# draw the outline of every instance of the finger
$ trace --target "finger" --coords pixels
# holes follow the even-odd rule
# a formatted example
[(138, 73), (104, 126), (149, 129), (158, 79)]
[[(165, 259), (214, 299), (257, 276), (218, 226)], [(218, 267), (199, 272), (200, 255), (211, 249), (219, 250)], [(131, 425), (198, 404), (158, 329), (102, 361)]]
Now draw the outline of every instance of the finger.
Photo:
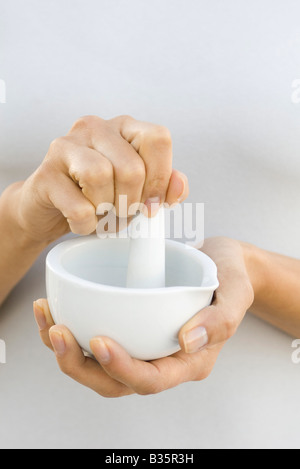
[[(143, 161), (130, 143), (123, 138), (117, 128), (110, 124), (111, 121), (106, 121), (95, 116), (86, 116), (78, 121), (71, 130), (72, 134), (79, 135), (79, 139), (102, 154), (110, 161), (113, 166), (115, 182), (115, 207), (117, 215), (121, 217), (127, 217), (129, 207), (140, 202), (143, 190), (145, 179), (145, 166)], [(126, 201), (123, 196), (127, 197)]]
[(184, 350), (181, 350), (172, 356), (167, 358), (175, 358), (185, 363), (187, 378), (183, 381), (200, 381), (206, 379), (210, 374), (215, 365), (219, 354), (221, 350), (225, 343), (222, 343), (210, 348), (205, 348), (197, 352), (193, 353), (185, 353)]
[(132, 389), (137, 393), (143, 395), (150, 394), (154, 394), (170, 388), (190, 379), (194, 371), (188, 367), (186, 362), (175, 357), (169, 357), (151, 362), (147, 362), (131, 358), (129, 354), (118, 344), (111, 339), (106, 337), (96, 337), (91, 340), (90, 345), (96, 358), (108, 375)]
[(170, 133), (166, 127), (144, 122), (138, 121), (128, 116), (122, 116), (112, 120), (114, 124), (118, 127), (119, 131), (123, 138), (129, 142), (140, 156), (144, 162), (146, 170), (146, 177), (141, 200), (149, 208), (154, 204), (162, 203), (165, 201), (171, 175), (172, 171), (172, 141)]
[(55, 353), (58, 364), (62, 372), (81, 384), (90, 388), (99, 394), (105, 397), (119, 397), (132, 394), (133, 391), (121, 383), (115, 380), (108, 375), (94, 359), (85, 356), (82, 350), (71, 333), (65, 326), (58, 325), (52, 327), (49, 332), (50, 339)]
[(114, 204), (115, 189), (114, 188), (114, 170), (110, 161), (99, 152), (89, 148), (77, 145), (74, 144), (73, 151), (66, 152), (64, 157), (68, 172), (73, 181), (80, 187), (85, 197), (97, 208), (101, 204)]
[(166, 198), (166, 203), (170, 206), (174, 205), (174, 204), (183, 202), (187, 198), (189, 194), (189, 188), (188, 179), (186, 175), (182, 173), (177, 170), (173, 170), (170, 180)]
[(215, 298), (211, 306), (205, 308), (199, 312), (188, 322), (184, 325), (179, 334), (179, 341), (181, 346), (186, 353), (193, 353), (205, 347), (209, 347), (224, 342), (233, 336), (241, 322), (245, 314), (253, 302), (253, 292), (247, 276), (241, 272), (236, 272), (228, 270), (220, 280), (220, 286), (215, 294)]
[(84, 195), (81, 190), (71, 179), (71, 178), (60, 172), (52, 175), (50, 173), (46, 182), (48, 197), (52, 205), (60, 211), (67, 221), (72, 232), (79, 235), (88, 235), (95, 231), (98, 221), (95, 207)]
[[(145, 179), (145, 167), (143, 162), (139, 157), (130, 144), (120, 137), (116, 136), (113, 144), (115, 148), (105, 154), (112, 163), (114, 168), (115, 182), (115, 207), (117, 216), (121, 218), (125, 218), (136, 213), (139, 204), (141, 200)], [(136, 210), (132, 212), (132, 207), (137, 206)]]
[(47, 157), (48, 166), (50, 170), (54, 168), (56, 177), (57, 172), (63, 172), (66, 176), (70, 177), (81, 190), (84, 196), (93, 204), (96, 209), (100, 203), (110, 204), (114, 204), (114, 174), (113, 167), (110, 161), (99, 152), (91, 148), (86, 144), (84, 145), (82, 141), (70, 136), (55, 139), (51, 144)]
[(53, 349), (49, 336), (49, 330), (54, 324), (54, 323), (49, 307), (48, 303), (46, 299), (38, 299), (33, 304), (33, 308), (35, 319), (39, 329), (40, 336), (43, 342), (48, 348)]

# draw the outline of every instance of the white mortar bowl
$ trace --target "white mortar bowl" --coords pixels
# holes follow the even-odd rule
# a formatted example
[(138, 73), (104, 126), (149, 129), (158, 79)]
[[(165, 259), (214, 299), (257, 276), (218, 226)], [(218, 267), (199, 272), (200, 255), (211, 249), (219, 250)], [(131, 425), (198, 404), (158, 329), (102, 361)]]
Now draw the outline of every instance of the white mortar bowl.
[(177, 337), (181, 327), (200, 310), (210, 304), (215, 290), (218, 286), (217, 269), (214, 263), (208, 256), (194, 248), (178, 242), (166, 240), (166, 288), (138, 289), (126, 288), (126, 277), (130, 243), (130, 239), (114, 238), (100, 239), (95, 235), (68, 240), (54, 247), (46, 258), (46, 276), (47, 298), (55, 324), (64, 324), (72, 333), (84, 351), (92, 354), (89, 344), (91, 338), (98, 336), (106, 336), (112, 338), (125, 348), (132, 357), (144, 360), (152, 360), (170, 355), (180, 350)]

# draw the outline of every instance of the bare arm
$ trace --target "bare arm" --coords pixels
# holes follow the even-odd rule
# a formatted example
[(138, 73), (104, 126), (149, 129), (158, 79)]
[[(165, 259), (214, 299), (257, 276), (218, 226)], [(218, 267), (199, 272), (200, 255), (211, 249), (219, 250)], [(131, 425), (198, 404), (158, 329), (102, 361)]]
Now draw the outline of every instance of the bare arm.
[(18, 202), (21, 188), (24, 183), (20, 182), (11, 186), (4, 191), (0, 198), (0, 244), (1, 248), (0, 263), (0, 306), (11, 290), (20, 280), (28, 270), (42, 251), (47, 246), (47, 242), (35, 240), (29, 237), (27, 233), (22, 229), (18, 220)]
[(207, 238), (202, 249), (207, 254), (214, 260), (218, 268), (218, 274), (220, 285), (216, 293), (212, 305), (200, 311), (182, 328), (179, 338), (187, 353), (194, 353), (203, 347), (211, 347), (223, 343), (234, 335), (246, 312), (250, 311), (261, 318), (291, 335), (300, 337), (300, 261), (264, 250), (249, 244), (226, 238)]
[(300, 337), (300, 260), (295, 259), (278, 254), (262, 250), (248, 244), (242, 244), (245, 254), (246, 262), (255, 293), (254, 302), (250, 309), (256, 315), (275, 326), (294, 336)]

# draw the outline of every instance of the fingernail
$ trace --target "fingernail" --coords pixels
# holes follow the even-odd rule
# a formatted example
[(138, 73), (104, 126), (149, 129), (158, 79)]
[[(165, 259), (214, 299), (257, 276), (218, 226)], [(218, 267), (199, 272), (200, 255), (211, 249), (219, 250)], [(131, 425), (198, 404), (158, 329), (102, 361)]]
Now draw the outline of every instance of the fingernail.
[(47, 324), (47, 322), (46, 317), (42, 308), (38, 302), (39, 301), (35, 301), (33, 304), (34, 310), (34, 314), (39, 330), (41, 331), (46, 328)]
[(100, 363), (104, 364), (108, 364), (110, 362), (111, 358), (110, 352), (106, 344), (103, 339), (99, 338), (95, 338), (91, 340), (92, 346), (92, 347), (97, 359), (98, 359)]
[(205, 328), (200, 326), (193, 329), (186, 333), (183, 338), (185, 350), (186, 353), (194, 353), (198, 351), (208, 343), (208, 337), (207, 332)]
[(60, 331), (54, 330), (56, 331), (50, 331), (50, 334), (49, 334), (52, 345), (56, 354), (56, 355), (60, 356), (64, 355), (66, 349), (66, 345), (64, 340), (63, 335)]
[(156, 215), (160, 208), (160, 197), (151, 197), (153, 198), (148, 198), (145, 202), (146, 210), (147, 208), (147, 214), (145, 215), (152, 217)]
[(181, 181), (181, 188), (182, 186), (180, 194), (177, 200), (179, 202), (177, 203), (181, 203), (184, 199), (185, 187), (185, 182), (182, 178)]

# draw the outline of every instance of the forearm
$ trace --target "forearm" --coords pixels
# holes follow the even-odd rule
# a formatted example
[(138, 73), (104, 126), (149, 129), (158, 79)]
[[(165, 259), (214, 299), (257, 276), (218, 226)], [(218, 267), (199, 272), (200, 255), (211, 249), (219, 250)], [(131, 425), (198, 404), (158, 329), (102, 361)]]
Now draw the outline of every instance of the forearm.
[(5, 190), (0, 198), (0, 246), (1, 250), (0, 259), (0, 306), (9, 293), (25, 274), (48, 243), (41, 241), (34, 240), (22, 229), (18, 219), (18, 210), (21, 193), (22, 183), (16, 183)]
[(245, 255), (247, 268), (253, 285), (255, 295), (255, 299), (251, 308), (251, 312), (275, 326), (296, 337), (300, 337), (300, 260), (287, 257), (274, 253), (262, 250), (246, 243), (242, 243)]

